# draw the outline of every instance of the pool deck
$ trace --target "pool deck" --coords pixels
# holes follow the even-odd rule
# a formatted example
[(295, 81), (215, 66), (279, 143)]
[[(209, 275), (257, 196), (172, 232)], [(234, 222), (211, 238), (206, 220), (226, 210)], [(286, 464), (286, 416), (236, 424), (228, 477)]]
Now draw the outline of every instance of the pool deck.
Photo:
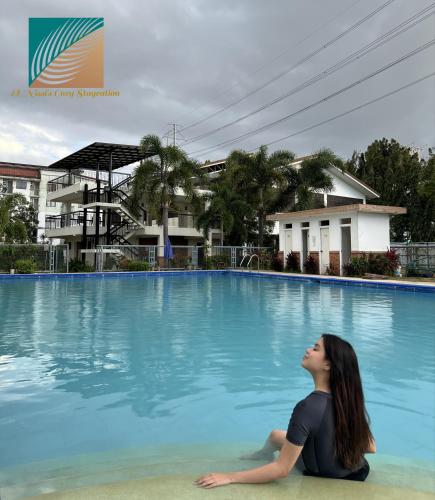
[(224, 472), (250, 469), (269, 463), (262, 460), (240, 460), (240, 455), (258, 448), (259, 443), (204, 443), (198, 444), (153, 446), (134, 449), (120, 449), (30, 463), (0, 470), (0, 492), (2, 500), (16, 500), (29, 497), (41, 500), (147, 499), (166, 500), (189, 500), (209, 498), (243, 500), (258, 499), (277, 500), (286, 499), (315, 500), (319, 499), (354, 500), (424, 500), (433, 499), (435, 495), (435, 463), (380, 454), (367, 455), (371, 470), (365, 482), (349, 481), (304, 476), (298, 469), (292, 470), (286, 478), (262, 484), (241, 484), (237, 483), (209, 489), (199, 487), (193, 482), (201, 475), (212, 472)]
[(232, 269), (221, 269), (219, 270), (202, 270), (154, 271), (83, 273), (46, 273), (24, 274), (0, 274), (0, 280), (22, 280), (26, 279), (35, 280), (60, 279), (91, 278), (95, 279), (120, 277), (127, 278), (132, 278), (144, 276), (160, 276), (206, 274), (225, 274), (230, 273), (236, 275), (289, 280), (290, 281), (315, 282), (319, 284), (379, 288), (416, 292), (435, 293), (435, 283), (419, 282), (382, 279), (378, 280), (349, 277), (305, 274), (269, 271), (264, 271)]
[(46, 494), (31, 498), (41, 500), (97, 500), (107, 499), (130, 500), (141, 500), (145, 498), (152, 500), (189, 500), (210, 498), (228, 500), (286, 500), (290, 499), (305, 500), (374, 500), (433, 500), (435, 494), (407, 488), (372, 484), (365, 482), (331, 480), (320, 478), (296, 477), (265, 484), (232, 484), (209, 489), (204, 489), (192, 484), (196, 476), (163, 476), (131, 481), (123, 481), (115, 483)]

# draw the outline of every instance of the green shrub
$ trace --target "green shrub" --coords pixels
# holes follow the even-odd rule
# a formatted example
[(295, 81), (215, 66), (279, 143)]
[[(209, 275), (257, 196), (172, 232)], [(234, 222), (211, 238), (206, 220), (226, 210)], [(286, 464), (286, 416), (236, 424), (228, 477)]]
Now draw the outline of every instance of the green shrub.
[(16, 262), (19, 260), (31, 260), (34, 262), (39, 262), (42, 267), (44, 264), (44, 253), (39, 249), (33, 245), (26, 245), (0, 244), (0, 272), (5, 272), (9, 273), (10, 269), (16, 269)]
[(368, 255), (364, 254), (354, 257), (352, 257), (350, 263), (343, 266), (344, 274), (348, 276), (364, 276), (364, 274), (369, 273), (383, 275), (393, 275), (399, 264), (398, 256), (392, 251), (381, 254), (377, 254), (369, 253)]
[(264, 270), (268, 270), (271, 269), (272, 265), (272, 255), (270, 252), (262, 250), (259, 254), (259, 267)]
[(346, 276), (362, 276), (368, 272), (368, 262), (367, 258), (365, 254), (364, 255), (351, 257), (351, 261), (343, 266), (343, 271)]
[(309, 255), (305, 261), (304, 264), (304, 269), (307, 274), (319, 274), (318, 262), (316, 261), (312, 255)]
[(146, 261), (130, 261), (128, 264), (128, 268), (127, 266), (128, 271), (148, 271), (150, 270), (150, 266), (148, 262)]
[[(228, 267), (230, 266), (230, 258), (226, 255), (216, 255), (212, 256), (206, 256), (204, 260), (204, 265), (205, 269), (216, 269)], [(247, 260), (246, 258), (245, 261)]]
[(282, 256), (278, 254), (274, 254), (272, 258), (272, 269), (275, 271), (282, 272), (284, 268), (284, 265)]
[(370, 273), (384, 275), (388, 275), (393, 274), (390, 269), (390, 262), (388, 258), (382, 254), (376, 255), (370, 254), (368, 261), (368, 272)]
[(73, 259), (69, 261), (69, 267), (68, 265), (69, 272), (92, 272), (94, 271), (94, 267), (87, 264), (81, 260), (79, 259)]
[(330, 264), (326, 269), (326, 274), (330, 276), (339, 276), (340, 274), (338, 269), (334, 264)]
[(37, 266), (35, 262), (33, 260), (29, 259), (18, 259), (15, 263), (15, 269), (16, 273), (21, 274), (31, 274), (36, 272), (37, 270)]
[(300, 272), (299, 261), (299, 255), (293, 252), (289, 252), (287, 255), (286, 260), (286, 270), (290, 272)]

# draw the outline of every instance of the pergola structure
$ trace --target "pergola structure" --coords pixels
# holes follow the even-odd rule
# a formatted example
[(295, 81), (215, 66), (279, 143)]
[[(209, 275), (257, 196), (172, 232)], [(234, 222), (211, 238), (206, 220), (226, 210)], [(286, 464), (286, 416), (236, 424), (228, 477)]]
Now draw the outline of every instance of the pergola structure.
[[(96, 175), (95, 179), (97, 186), (95, 193), (91, 193), (91, 197), (86, 186), (83, 194), (84, 218), (86, 221), (87, 213), (86, 207), (91, 200), (96, 206), (96, 219), (99, 220), (100, 209), (107, 213), (107, 222), (108, 228), (106, 238), (106, 244), (111, 244), (111, 235), (110, 231), (112, 216), (110, 205), (116, 193), (115, 192), (117, 185), (114, 191), (112, 172), (122, 167), (129, 165), (147, 157), (151, 157), (153, 153), (145, 154), (141, 151), (139, 146), (113, 143), (95, 142), (55, 162), (47, 167), (59, 170), (64, 170), (68, 171), (70, 184), (72, 183), (72, 171), (77, 169), (96, 170)], [(101, 188), (99, 171), (103, 171), (108, 173), (108, 182), (104, 189)], [(82, 244), (86, 247), (86, 222), (83, 226)], [(95, 238), (95, 243), (98, 244), (99, 240), (99, 226), (97, 223)], [(107, 202), (105, 207), (103, 207), (103, 201)]]
[(111, 175), (112, 171), (127, 165), (131, 164), (151, 155), (144, 155), (140, 150), (139, 146), (110, 143), (95, 142), (51, 164), (48, 168), (58, 169), (71, 171), (75, 169), (84, 168), (90, 170), (102, 171), (107, 171), (109, 174), (109, 186), (111, 186)]

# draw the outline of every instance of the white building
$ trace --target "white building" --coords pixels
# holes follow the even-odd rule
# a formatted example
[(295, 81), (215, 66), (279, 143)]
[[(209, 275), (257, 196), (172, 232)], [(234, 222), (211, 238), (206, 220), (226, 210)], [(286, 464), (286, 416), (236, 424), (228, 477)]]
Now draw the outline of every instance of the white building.
[[(133, 217), (128, 208), (131, 184), (131, 175), (118, 170), (139, 161), (143, 157), (138, 146), (106, 143), (94, 143), (50, 165), (48, 169), (61, 170), (67, 173), (49, 182), (47, 200), (51, 202), (62, 203), (62, 214), (46, 217), (46, 235), (50, 238), (62, 238), (70, 247), (71, 258), (86, 258), (89, 264), (96, 260), (96, 247), (103, 245), (140, 245), (159, 246), (157, 257), (163, 257), (163, 229), (147, 212), (145, 199), (139, 218)], [(204, 244), (204, 235), (195, 228), (195, 213), (180, 189), (176, 197), (176, 201), (169, 214), (169, 238), (173, 246), (195, 246)], [(219, 229), (209, 231), (209, 240), (212, 241), (214, 234), (219, 238)]]
[(300, 211), (278, 213), (266, 216), (268, 221), (276, 221), (279, 237), (279, 249), (284, 259), (290, 252), (294, 253), (299, 263), (300, 270), (304, 272), (304, 263), (309, 255), (315, 260), (321, 274), (325, 274), (329, 268), (339, 274), (343, 274), (343, 266), (349, 262), (351, 257), (367, 253), (385, 253), (390, 247), (390, 218), (395, 215), (406, 214), (406, 208), (367, 204), (367, 200), (380, 197), (372, 188), (350, 174), (332, 165), (326, 170), (333, 180), (333, 188), (331, 192), (316, 192), (323, 200), (324, 208)]
[(49, 170), (44, 166), (6, 162), (0, 162), (0, 185), (1, 191), (4, 195), (16, 193), (24, 196), (35, 209), (38, 213), (37, 241), (40, 242), (45, 233), (45, 220), (47, 216), (60, 214), (62, 204), (47, 200), (47, 191), (49, 181), (65, 172), (53, 170)]

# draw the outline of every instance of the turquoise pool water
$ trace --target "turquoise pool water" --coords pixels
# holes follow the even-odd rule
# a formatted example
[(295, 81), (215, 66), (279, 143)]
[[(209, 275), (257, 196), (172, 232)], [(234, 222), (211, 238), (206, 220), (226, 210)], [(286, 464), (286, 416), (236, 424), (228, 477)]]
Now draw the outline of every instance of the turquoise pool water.
[(324, 331), (340, 335), (352, 343), (359, 358), (367, 405), (379, 454), (435, 462), (435, 295), (354, 287), (332, 286), (227, 274), (159, 277), (23, 281), (0, 282), (0, 469), (48, 460), (105, 452), (115, 455), (129, 448), (190, 445), (222, 447), (226, 443), (251, 442), (261, 445), (272, 428), (286, 428), (294, 405), (314, 389), (311, 376), (299, 365), (304, 352)]

